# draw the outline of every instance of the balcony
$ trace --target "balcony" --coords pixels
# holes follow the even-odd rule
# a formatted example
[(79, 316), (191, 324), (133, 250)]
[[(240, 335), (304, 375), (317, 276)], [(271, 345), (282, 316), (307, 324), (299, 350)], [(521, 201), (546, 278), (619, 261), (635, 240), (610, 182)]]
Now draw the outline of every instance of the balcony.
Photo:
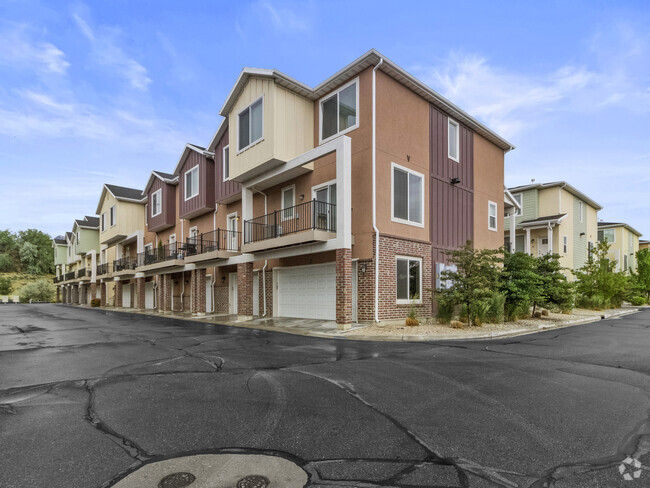
[(239, 253), (241, 242), (241, 232), (222, 229), (217, 229), (192, 238), (188, 238), (186, 242), (186, 256), (185, 261), (189, 263), (194, 262), (216, 259), (226, 259)]
[(336, 204), (313, 200), (280, 210), (244, 222), (244, 241), (241, 252), (252, 252), (307, 243), (309, 242), (326, 241), (336, 237)]
[(186, 249), (184, 245), (180, 243), (172, 243), (149, 250), (142, 253), (138, 253), (136, 267), (139, 268), (145, 268), (138, 271), (145, 271), (164, 267), (179, 266), (183, 265)]
[(128, 274), (134, 274), (134, 270), (136, 269), (138, 261), (137, 257), (125, 257), (118, 259), (113, 262), (113, 273)]
[(76, 277), (79, 279), (83, 279), (87, 277), (87, 269), (85, 268), (81, 268), (76, 271)]
[(97, 273), (96, 271), (97, 276), (105, 275), (108, 274), (109, 270), (109, 265), (108, 263), (104, 263), (97, 266)]
[(73, 271), (71, 272), (69, 272), (64, 275), (63, 276), (63, 281), (67, 281), (75, 279), (75, 274), (77, 274)]

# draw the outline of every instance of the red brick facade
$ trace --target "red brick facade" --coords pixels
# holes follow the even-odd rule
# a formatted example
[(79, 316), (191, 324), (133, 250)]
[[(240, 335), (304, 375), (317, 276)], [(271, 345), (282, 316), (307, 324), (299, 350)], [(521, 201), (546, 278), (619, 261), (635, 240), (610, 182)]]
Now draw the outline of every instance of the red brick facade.
[(100, 293), (101, 307), (105, 307), (107, 302), (106, 301), (107, 293), (106, 284), (107, 283), (103, 282), (100, 285)]
[(350, 325), (352, 321), (352, 279), (351, 256), (351, 249), (336, 249), (336, 321), (339, 326), (345, 327)]
[(123, 283), (120, 281), (116, 281), (115, 284), (114, 290), (115, 296), (114, 302), (116, 307), (123, 307)]
[(172, 278), (170, 274), (163, 274), (162, 277), (162, 284), (163, 312), (172, 312), (172, 301), (173, 285)]
[(196, 269), (191, 271), (191, 314), (205, 314), (206, 310), (206, 269)]
[(145, 310), (145, 278), (136, 278), (135, 281), (136, 286), (135, 287), (136, 291), (135, 292), (136, 295), (135, 306), (136, 309)]
[(237, 265), (238, 307), (238, 315), (249, 317), (253, 317), (253, 265), (252, 261), (247, 263), (240, 263)]

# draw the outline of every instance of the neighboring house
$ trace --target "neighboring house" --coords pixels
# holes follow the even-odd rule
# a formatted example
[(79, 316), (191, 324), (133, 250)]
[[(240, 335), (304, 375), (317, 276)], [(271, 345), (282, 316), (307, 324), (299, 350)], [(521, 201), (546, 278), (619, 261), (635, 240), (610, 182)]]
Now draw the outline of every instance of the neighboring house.
[(639, 238), (642, 234), (629, 225), (624, 223), (602, 222), (598, 222), (598, 241), (607, 241), (610, 245), (608, 256), (610, 260), (616, 261), (616, 271), (625, 273), (636, 272), (637, 268), (636, 259), (636, 254), (639, 250)]
[[(598, 237), (597, 212), (603, 208), (593, 200), (566, 182), (559, 181), (548, 183), (537, 183), (509, 188), (510, 194), (522, 206), (515, 219), (515, 250), (529, 253), (537, 256), (548, 253), (560, 254), (560, 264), (572, 272), (584, 266)], [(511, 219), (506, 217), (506, 243), (511, 242)], [(574, 279), (574, 273), (567, 273), (569, 279)]]
[(100, 238), (100, 256), (97, 268), (97, 277), (100, 282), (100, 296), (102, 303), (110, 306), (131, 307), (134, 295), (133, 286), (138, 253), (143, 251), (145, 228), (145, 205), (147, 201), (141, 190), (113, 185), (104, 184), (97, 208), (99, 216)]
[[(498, 248), (504, 244), (504, 214), (518, 210), (518, 203), (504, 191), (504, 156), (512, 145), (373, 49), (313, 88), (275, 70), (243, 68), (220, 111), (224, 119), (207, 148), (187, 143), (173, 173), (153, 172), (141, 200), (132, 195), (137, 204), (147, 203), (147, 227), (135, 272), (138, 308), (238, 315), (241, 320), (254, 316), (311, 318), (336, 321), (342, 329), (354, 322), (404, 318), (413, 303), (424, 314), (432, 313), (431, 291), (436, 285), (436, 277), (447, 262), (446, 252), (471, 240), (477, 248)], [(112, 203), (101, 198), (99, 211), (105, 214)]]
[(639, 250), (646, 249), (648, 249), (650, 246), (650, 241), (644, 240), (640, 240), (639, 243)]
[(66, 272), (67, 258), (67, 240), (65, 236), (59, 235), (52, 239), (52, 245), (54, 253), (54, 261), (56, 278), (55, 279), (55, 284), (63, 280), (63, 276)]

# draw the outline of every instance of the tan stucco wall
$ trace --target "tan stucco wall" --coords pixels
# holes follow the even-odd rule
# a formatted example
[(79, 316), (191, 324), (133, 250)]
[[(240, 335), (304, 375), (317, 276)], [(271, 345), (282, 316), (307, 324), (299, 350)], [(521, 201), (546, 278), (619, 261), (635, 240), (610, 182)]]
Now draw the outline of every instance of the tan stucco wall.
[[(473, 133), (474, 161), (474, 247), (479, 248), (497, 249), (504, 244), (504, 151), (478, 134)], [(488, 204), (490, 201), (497, 203), (497, 231), (489, 230), (488, 220), (489, 212)]]

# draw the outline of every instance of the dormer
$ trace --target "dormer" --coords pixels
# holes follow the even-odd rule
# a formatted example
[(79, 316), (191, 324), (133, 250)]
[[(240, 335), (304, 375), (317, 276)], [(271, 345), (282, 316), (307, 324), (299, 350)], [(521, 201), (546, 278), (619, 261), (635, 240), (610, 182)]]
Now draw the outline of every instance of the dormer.
[(220, 112), (221, 115), (228, 118), (229, 136), (230, 179), (241, 182), (288, 161), (313, 148), (314, 144), (314, 128), (313, 102), (309, 99), (311, 88), (275, 70), (244, 68)]
[(193, 218), (208, 212), (214, 211), (215, 205), (214, 154), (205, 148), (187, 143), (174, 172), (174, 176), (178, 178), (179, 218), (186, 219)]
[(159, 232), (175, 225), (176, 221), (176, 195), (179, 178), (175, 175), (158, 171), (153, 171), (145, 188), (144, 193), (147, 199), (147, 204), (146, 208), (147, 216), (146, 222), (149, 231), (154, 232)]

